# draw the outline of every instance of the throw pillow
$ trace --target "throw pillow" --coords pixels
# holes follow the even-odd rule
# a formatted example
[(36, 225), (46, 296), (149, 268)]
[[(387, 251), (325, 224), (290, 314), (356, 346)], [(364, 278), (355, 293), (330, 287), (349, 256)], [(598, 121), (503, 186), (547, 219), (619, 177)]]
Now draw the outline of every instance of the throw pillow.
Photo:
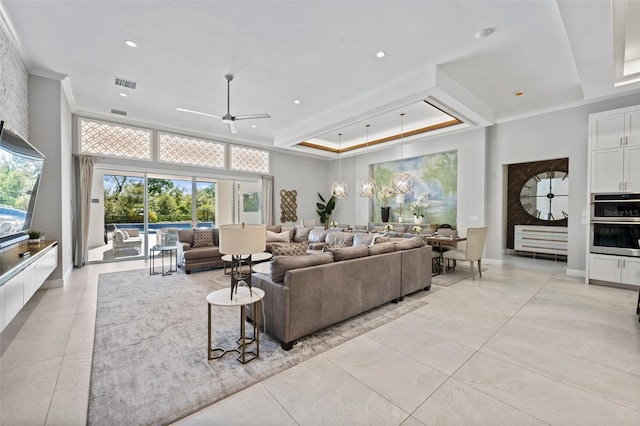
[(274, 256), (302, 256), (306, 255), (308, 244), (306, 243), (292, 243), (288, 244), (273, 244), (271, 249)]
[(289, 231), (285, 231), (277, 233), (276, 232), (268, 231), (267, 229), (266, 234), (266, 241), (269, 242), (289, 242), (290, 240), (290, 233)]
[(299, 226), (295, 228), (295, 232), (293, 241), (298, 242), (307, 242), (309, 237), (309, 233), (311, 229), (312, 228)]
[(213, 233), (211, 229), (207, 229), (195, 228), (193, 234), (193, 248), (202, 247), (213, 246)]
[(126, 240), (130, 238), (130, 236), (128, 232), (126, 231), (122, 231), (124, 235), (124, 239)]
[(338, 249), (347, 247), (346, 243), (338, 243), (334, 244), (325, 244), (323, 247), (322, 251), (325, 252), (329, 252), (334, 251)]
[(123, 242), (124, 240), (124, 234), (122, 230), (116, 229), (114, 232), (113, 237), (114, 235), (114, 240), (117, 242)]
[(390, 236), (388, 235), (379, 235), (375, 238), (374, 243), (375, 244), (383, 243), (385, 242), (389, 242), (390, 240)]

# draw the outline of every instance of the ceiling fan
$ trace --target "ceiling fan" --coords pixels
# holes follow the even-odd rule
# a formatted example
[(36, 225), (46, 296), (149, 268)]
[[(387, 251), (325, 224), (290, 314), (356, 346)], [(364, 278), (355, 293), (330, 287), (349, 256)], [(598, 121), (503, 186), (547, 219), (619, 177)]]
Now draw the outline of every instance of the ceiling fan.
[(270, 115), (265, 113), (263, 114), (258, 114), (242, 115), (232, 116), (230, 113), (230, 83), (233, 79), (233, 75), (227, 74), (225, 78), (227, 82), (227, 112), (224, 116), (220, 116), (202, 112), (181, 108), (177, 108), (178, 111), (192, 113), (216, 118), (221, 119), (223, 123), (227, 124), (232, 134), (238, 133), (235, 125), (235, 121), (240, 120), (256, 119), (265, 118), (270, 118)]

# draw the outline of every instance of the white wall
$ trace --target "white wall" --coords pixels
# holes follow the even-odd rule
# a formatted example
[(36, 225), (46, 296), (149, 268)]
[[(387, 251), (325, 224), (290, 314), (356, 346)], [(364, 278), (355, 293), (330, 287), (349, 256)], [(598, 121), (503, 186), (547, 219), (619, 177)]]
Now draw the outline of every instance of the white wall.
[(321, 193), (324, 197), (329, 194), (329, 187), (327, 182), (328, 168), (327, 161), (309, 158), (278, 152), (271, 152), (271, 173), (274, 177), (274, 207), (275, 223), (279, 225), (282, 212), (280, 206), (281, 200), (280, 191), (284, 189), (289, 191), (295, 189), (297, 193), (297, 224), (303, 219), (315, 219), (319, 224), (319, 217), (316, 212), (316, 203), (320, 201), (317, 194)]
[(639, 104), (640, 95), (636, 94), (511, 122), (492, 126), (489, 130), (487, 155), (488, 191), (488, 203), (489, 231), (486, 255), (492, 259), (501, 259), (506, 243), (506, 221), (504, 209), (506, 202), (505, 188), (507, 176), (505, 170), (507, 164), (562, 158), (569, 158), (569, 246), (567, 264), (568, 273), (575, 275), (585, 274), (587, 226), (581, 223), (581, 212), (588, 209), (587, 190), (588, 114)]
[(30, 142), (46, 156), (36, 206), (32, 228), (46, 233), (47, 239), (59, 241), (58, 268), (51, 274), (50, 279), (59, 280), (63, 279), (63, 272), (71, 269), (71, 191), (69, 183), (71, 170), (70, 139), (70, 128), (67, 123), (72, 121), (63, 94), (60, 81), (37, 76), (29, 75), (29, 124)]

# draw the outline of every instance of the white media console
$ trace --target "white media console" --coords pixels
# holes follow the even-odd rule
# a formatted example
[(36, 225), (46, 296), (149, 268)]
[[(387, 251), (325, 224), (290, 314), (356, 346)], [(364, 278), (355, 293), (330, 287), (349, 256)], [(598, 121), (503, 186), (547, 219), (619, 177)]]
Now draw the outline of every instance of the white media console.
[[(56, 269), (58, 262), (58, 245), (56, 241), (47, 241), (37, 244), (17, 244), (0, 253), (0, 331), (4, 329), (41, 286), (52, 272)], [(29, 255), (24, 258), (20, 255), (28, 251)]]

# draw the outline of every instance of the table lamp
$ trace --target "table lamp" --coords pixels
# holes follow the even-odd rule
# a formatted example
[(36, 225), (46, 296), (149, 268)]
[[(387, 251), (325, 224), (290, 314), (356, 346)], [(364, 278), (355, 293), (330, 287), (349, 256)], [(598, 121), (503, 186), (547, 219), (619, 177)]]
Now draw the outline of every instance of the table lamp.
[(232, 256), (231, 276), (231, 300), (233, 300), (234, 290), (237, 294), (237, 287), (239, 282), (244, 281), (248, 286), (251, 293), (251, 269), (247, 275), (242, 275), (241, 266), (243, 261), (251, 267), (252, 263), (251, 254), (262, 252), (266, 249), (266, 229), (265, 225), (253, 224), (243, 224), (221, 225), (219, 233), (219, 245), (220, 253)]

